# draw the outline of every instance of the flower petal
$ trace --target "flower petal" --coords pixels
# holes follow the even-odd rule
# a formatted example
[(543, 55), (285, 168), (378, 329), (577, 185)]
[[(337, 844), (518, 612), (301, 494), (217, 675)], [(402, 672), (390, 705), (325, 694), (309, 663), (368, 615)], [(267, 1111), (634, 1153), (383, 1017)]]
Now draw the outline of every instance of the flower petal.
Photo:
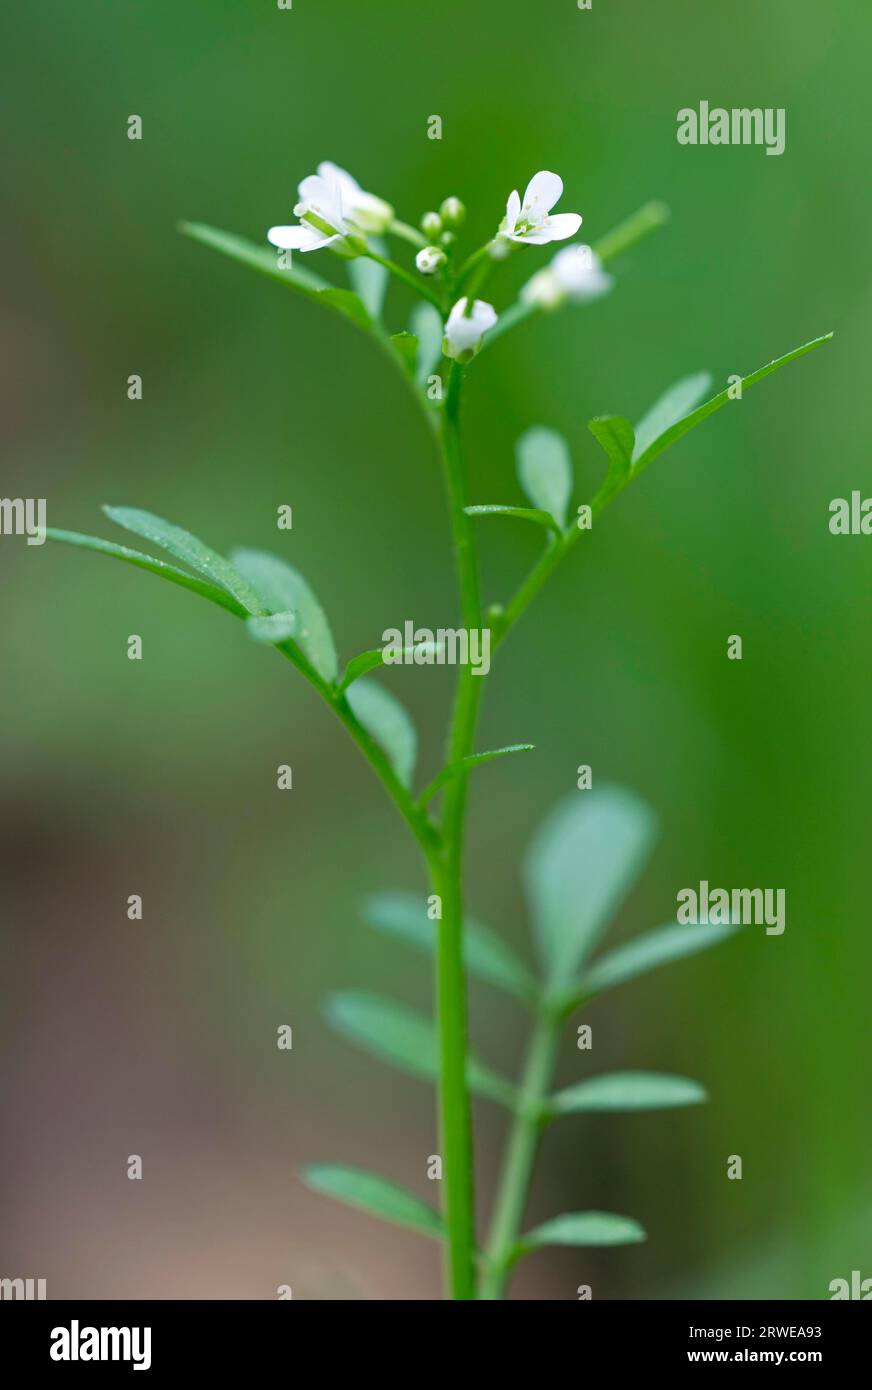
[(520, 213), (521, 206), (519, 193), (515, 189), (510, 195), (507, 201), (505, 231), (510, 235), (512, 234)]
[(353, 194), (361, 192), (360, 186), (354, 178), (345, 170), (329, 161), (322, 161), (317, 168), (317, 174), (327, 182), (338, 185), (347, 201), (353, 202)]
[(550, 217), (546, 228), (550, 233), (549, 240), (562, 240), (574, 236), (581, 226), (582, 220), (581, 215), (574, 213), (567, 213), (563, 214), (556, 214)]
[(548, 243), (553, 239), (550, 227), (545, 225), (540, 225), (516, 234), (511, 237), (512, 240), (523, 244), (541, 245)]
[(336, 236), (327, 237), (318, 229), (304, 225), (282, 225), (270, 228), (267, 234), (267, 238), (271, 244), (281, 249), (299, 250), (303, 252), (318, 249), (338, 239)]
[(550, 211), (560, 198), (563, 192), (563, 183), (561, 178), (554, 173), (547, 171), (540, 171), (531, 179), (525, 192), (523, 206), (524, 211), (542, 214)]

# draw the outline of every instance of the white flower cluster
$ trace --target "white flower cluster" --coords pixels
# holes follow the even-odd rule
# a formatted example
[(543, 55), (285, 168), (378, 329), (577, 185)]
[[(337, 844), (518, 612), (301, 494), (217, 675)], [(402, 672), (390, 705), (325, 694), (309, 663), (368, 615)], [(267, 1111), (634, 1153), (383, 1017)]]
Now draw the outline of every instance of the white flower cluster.
[[(298, 188), (298, 201), (294, 209), (298, 224), (272, 226), (266, 236), (279, 249), (306, 252), (331, 247), (341, 255), (367, 254), (366, 236), (379, 236), (390, 229), (410, 231), (394, 221), (394, 210), (388, 202), (362, 189), (349, 173), (331, 162), (320, 163), (315, 174), (304, 178)], [(579, 213), (552, 213), (563, 192), (563, 182), (557, 174), (542, 170), (529, 181), (522, 201), (516, 189), (510, 195), (498, 231), (486, 249), (492, 259), (503, 259), (514, 245), (542, 245), (574, 236), (583, 222)], [(522, 301), (549, 311), (567, 300), (585, 302), (607, 293), (613, 282), (590, 247), (579, 245), (562, 249), (547, 268), (535, 274), (522, 291)], [(444, 327), (443, 350), (447, 356), (465, 362), (479, 350), (484, 336), (497, 322), (496, 310), (486, 301), (465, 296), (452, 307)], [(438, 213), (427, 213), (420, 223), (426, 235), (442, 243), (421, 246), (414, 263), (421, 274), (429, 276), (441, 273), (449, 258), (444, 247), (449, 247), (466, 211), (457, 197), (446, 198)]]
[(352, 176), (335, 164), (322, 162), (314, 175), (304, 178), (298, 188), (298, 201), (293, 212), (300, 220), (299, 225), (280, 225), (270, 228), (267, 234), (269, 241), (278, 248), (305, 252), (316, 250), (367, 234), (379, 235), (388, 229), (394, 217), (394, 209), (385, 201), (363, 190)]

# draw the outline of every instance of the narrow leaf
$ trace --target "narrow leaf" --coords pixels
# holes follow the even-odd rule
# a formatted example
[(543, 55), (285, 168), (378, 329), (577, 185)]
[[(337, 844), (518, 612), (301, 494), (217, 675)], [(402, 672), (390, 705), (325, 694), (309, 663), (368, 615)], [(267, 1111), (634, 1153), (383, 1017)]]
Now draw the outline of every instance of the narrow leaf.
[(347, 664), (341, 678), (337, 684), (337, 692), (340, 693), (346, 690), (353, 682), (377, 667), (383, 665), (383, 650), (379, 648), (365, 651), (350, 660)]
[(711, 374), (703, 371), (680, 380), (662, 395), (636, 426), (633, 462), (637, 461), (654, 442), (667, 430), (691, 412), (712, 384)]
[(362, 299), (356, 293), (347, 289), (330, 287), (319, 292), (318, 297), (319, 302), (327, 305), (351, 321), (357, 326), (372, 333), (375, 325)]
[(338, 661), (331, 631), (324, 611), (305, 578), (283, 560), (266, 552), (239, 548), (233, 552), (234, 563), (260, 597), (267, 611), (273, 615), (294, 612), (298, 623), (293, 639), (323, 679), (331, 683), (335, 680), (338, 670)]
[(250, 636), (257, 642), (270, 645), (276, 645), (293, 638), (296, 630), (296, 615), (292, 612), (285, 612), (266, 616), (250, 617), (245, 621)]
[(428, 786), (419, 798), (419, 804), (423, 806), (450, 780), (476, 766), (512, 754), (533, 751), (535, 746), (531, 744), (517, 744), (481, 753), (469, 755), (445, 767)]
[(587, 1247), (619, 1245), (644, 1241), (646, 1237), (644, 1230), (635, 1220), (607, 1212), (591, 1211), (582, 1213), (565, 1214), (554, 1218), (524, 1235), (517, 1248), (517, 1254), (523, 1254), (543, 1246), (560, 1245)]
[(483, 516), (496, 515), (509, 517), (535, 523), (561, 535), (561, 527), (552, 515), (548, 512), (537, 509), (523, 508), (514, 506), (495, 504), (466, 506), (464, 509), (467, 514), (473, 516)]
[[(655, 458), (673, 443), (731, 400), (728, 388), (674, 423), (649, 444), (647, 448), (634, 459), (633, 471), (635, 476)], [(832, 332), (815, 339), (774, 360), (742, 379), (741, 385), (743, 392), (781, 367), (795, 360), (821, 345), (832, 340)]]
[(372, 1172), (343, 1165), (323, 1164), (311, 1164), (303, 1170), (302, 1177), (307, 1186), (320, 1194), (331, 1197), (394, 1224), (440, 1239), (444, 1231), (442, 1219), (435, 1210), (412, 1193)]
[(443, 324), (441, 316), (435, 306), (426, 302), (417, 304), (411, 315), (411, 332), (418, 339), (417, 379), (420, 386), (426, 386), (429, 378), (434, 372), (442, 357)]
[(316, 297), (321, 290), (329, 287), (329, 282), (294, 261), (290, 266), (282, 266), (279, 262), (279, 250), (268, 245), (257, 245), (237, 235), (203, 224), (182, 221), (177, 228), (181, 233), (261, 273), (281, 281), (311, 297)]
[(619, 491), (629, 481), (634, 445), (634, 432), (629, 422), (621, 416), (601, 416), (588, 421), (588, 428), (608, 456), (608, 473), (596, 497), (597, 505), (602, 505)]
[[(385, 648), (366, 650), (349, 661), (337, 686), (337, 692), (342, 693), (357, 679), (383, 664), (389, 666), (402, 664), (395, 660), (385, 661)], [(417, 655), (429, 655), (438, 656), (444, 649), (444, 644), (434, 641), (423, 641), (413, 646), (403, 646), (402, 651), (403, 662), (410, 664), (432, 664), (427, 662), (416, 663), (413, 659)]]
[(126, 507), (105, 506), (101, 509), (112, 521), (167, 551), (197, 573), (227, 591), (251, 614), (263, 614), (264, 607), (254, 589), (232, 563), (206, 545), (198, 538), (182, 528), (144, 510)]
[(411, 786), (417, 754), (417, 736), (414, 724), (404, 707), (390, 691), (373, 681), (357, 680), (345, 693), (356, 718), (383, 750), (400, 781), (407, 787)]
[[(380, 320), (390, 272), (379, 262), (364, 256), (352, 258), (348, 263), (349, 274), (354, 290), (363, 303), (370, 317), (375, 320)], [(384, 256), (388, 250), (380, 240), (371, 239), (370, 244), (377, 253)]]
[(522, 434), (517, 443), (517, 471), (521, 486), (536, 508), (550, 513), (562, 529), (565, 525), (567, 509), (571, 495), (573, 483), (572, 465), (566, 442), (556, 431), (535, 425)]
[(220, 252), (253, 269), (285, 284), (311, 299), (332, 309), (358, 326), (381, 338), (378, 327), (360, 296), (352, 291), (331, 286), (327, 280), (302, 266), (299, 254), (292, 259), (292, 266), (286, 267), (279, 262), (279, 252), (268, 246), (259, 246), (243, 238), (200, 223), (181, 222), (178, 229), (185, 235)]
[(413, 380), (415, 379), (417, 358), (418, 342), (414, 336), (404, 331), (391, 336), (390, 341), (393, 348), (397, 354), (404, 371)]
[(697, 953), (734, 935), (740, 929), (734, 926), (702, 925), (679, 925), (669, 924), (641, 935), (594, 961), (588, 968), (578, 985), (577, 992), (580, 998), (588, 998), (663, 965)]
[(92, 550), (97, 553), (104, 554), (153, 573), (173, 583), (186, 588), (220, 606), (239, 617), (246, 617), (246, 609), (224, 590), (191, 575), (164, 561), (100, 538), (54, 528), (46, 528), (46, 535), (48, 539)]
[[(463, 927), (463, 949), (465, 965), (471, 975), (510, 994), (526, 1004), (534, 1003), (539, 992), (535, 978), (500, 937), (476, 920), (465, 916)], [(439, 926), (438, 921), (431, 921), (428, 916), (426, 899), (417, 895), (398, 892), (385, 892), (369, 898), (364, 907), (364, 920), (372, 927), (429, 954), (434, 954)]]
[[(437, 1032), (431, 1020), (396, 1002), (366, 993), (343, 993), (330, 996), (325, 1007), (326, 1017), (333, 1027), (344, 1036), (385, 1062), (422, 1079), (436, 1080), (439, 1068)], [(467, 1070), (469, 1086), (475, 1092), (512, 1109), (515, 1097), (514, 1087), (470, 1055)]]
[(705, 1089), (696, 1081), (678, 1076), (641, 1072), (615, 1072), (589, 1079), (559, 1092), (546, 1101), (546, 1111), (554, 1115), (590, 1112), (621, 1112), (654, 1110), (687, 1106), (704, 1102), (708, 1098)]
[(568, 797), (555, 809), (538, 832), (525, 859), (524, 878), (532, 912), (539, 953), (552, 989), (568, 981), (601, 935), (647, 859), (654, 840), (655, 819), (641, 799), (618, 787), (606, 787)]

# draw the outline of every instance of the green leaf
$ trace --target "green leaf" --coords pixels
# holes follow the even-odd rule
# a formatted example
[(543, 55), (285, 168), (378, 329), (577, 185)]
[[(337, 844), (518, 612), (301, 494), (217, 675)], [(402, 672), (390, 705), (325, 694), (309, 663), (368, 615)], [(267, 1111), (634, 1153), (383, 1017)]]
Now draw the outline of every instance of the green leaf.
[(383, 341), (383, 335), (361, 296), (350, 290), (331, 286), (327, 280), (301, 266), (298, 253), (291, 268), (284, 268), (279, 264), (277, 251), (270, 247), (259, 246), (243, 238), (200, 223), (181, 222), (178, 228), (183, 234), (224, 254), (239, 262), (287, 285), (309, 298), (326, 306)]
[(264, 613), (264, 608), (256, 592), (234, 565), (187, 531), (149, 512), (136, 508), (105, 506), (101, 509), (112, 520), (122, 527), (140, 536), (167, 551), (197, 573), (231, 594), (248, 612), (257, 615)]
[(235, 564), (260, 597), (268, 612), (273, 615), (294, 612), (298, 621), (294, 640), (321, 677), (331, 683), (337, 678), (338, 662), (333, 637), (324, 611), (305, 578), (282, 559), (266, 552), (247, 549), (233, 550), (232, 557)]
[[(664, 450), (732, 399), (728, 388), (667, 428), (640, 453), (634, 458), (634, 477)], [(832, 340), (832, 332), (815, 339), (768, 363), (742, 380), (741, 384), (743, 392), (781, 367), (795, 360), (821, 345)]]
[(704, 1088), (696, 1081), (678, 1076), (643, 1072), (614, 1072), (586, 1080), (553, 1095), (546, 1103), (546, 1112), (555, 1115), (589, 1112), (620, 1112), (653, 1110), (688, 1106), (706, 1101), (708, 1097)]
[(474, 767), (508, 755), (524, 752), (533, 751), (535, 746), (531, 744), (517, 744), (481, 753), (469, 755), (446, 766), (428, 786), (419, 798), (419, 804), (423, 806), (450, 780)]
[(435, 306), (425, 301), (415, 306), (411, 316), (411, 332), (418, 339), (417, 380), (422, 387), (426, 386), (430, 376), (434, 374), (442, 356), (443, 325), (441, 316)]
[(655, 819), (646, 805), (636, 796), (615, 786), (573, 794), (558, 805), (538, 832), (525, 859), (524, 878), (532, 912), (539, 953), (552, 990), (567, 981), (598, 940), (647, 859), (655, 837)]
[(404, 707), (391, 692), (374, 681), (358, 680), (346, 690), (346, 697), (356, 718), (383, 750), (398, 778), (407, 788), (411, 786), (417, 754), (417, 736), (414, 724)]
[(100, 538), (54, 528), (46, 528), (47, 539), (92, 550), (149, 571), (175, 584), (187, 588), (239, 617), (246, 617), (246, 609), (225, 591), (191, 575), (164, 561)]
[(445, 1234), (442, 1219), (436, 1211), (412, 1193), (374, 1173), (344, 1165), (312, 1164), (303, 1169), (302, 1177), (307, 1186), (319, 1193), (333, 1198), (394, 1224), (440, 1239)]
[(703, 371), (679, 380), (661, 396), (636, 426), (633, 459), (634, 464), (657, 439), (692, 410), (712, 384), (711, 374)]
[(416, 369), (418, 342), (416, 338), (408, 332), (403, 331), (391, 336), (390, 343), (397, 354), (403, 369), (413, 381), (416, 375)]
[[(379, 262), (365, 256), (359, 256), (348, 261), (349, 274), (354, 290), (363, 303), (370, 317), (374, 320), (380, 320), (390, 272)], [(381, 240), (372, 238), (370, 242), (372, 249), (382, 256), (386, 255), (387, 249)]]
[(521, 435), (517, 443), (517, 471), (521, 486), (536, 508), (547, 512), (554, 517), (560, 528), (565, 526), (567, 510), (572, 491), (573, 479), (571, 460), (566, 442), (557, 432), (544, 427), (534, 426)]
[[(433, 1081), (438, 1077), (438, 1043), (436, 1029), (431, 1020), (396, 1002), (366, 993), (342, 993), (330, 996), (325, 1007), (326, 1018), (337, 1031), (381, 1060), (417, 1077)], [(477, 1059), (469, 1055), (467, 1065), (468, 1082), (471, 1090), (511, 1109), (515, 1100), (514, 1088)]]
[(608, 473), (596, 497), (596, 502), (600, 506), (617, 493), (629, 481), (634, 445), (634, 432), (629, 422), (622, 416), (601, 416), (588, 421), (588, 428), (608, 456)]
[(542, 510), (495, 504), (465, 506), (464, 510), (469, 516), (483, 516), (496, 515), (510, 517), (535, 523), (561, 535), (561, 526), (550, 513)]
[[(465, 916), (463, 928), (463, 949), (465, 966), (471, 975), (508, 993), (528, 1005), (534, 1004), (538, 995), (538, 986), (534, 977), (502, 939), (476, 920)], [(439, 922), (431, 921), (427, 914), (427, 900), (417, 895), (399, 892), (385, 892), (369, 898), (364, 905), (364, 920), (372, 927), (429, 954), (434, 954)]]
[(181, 233), (261, 273), (278, 280), (313, 298), (317, 298), (320, 291), (329, 287), (329, 282), (294, 262), (292, 267), (282, 268), (278, 262), (279, 252), (275, 247), (258, 245), (239, 236), (204, 224), (183, 221), (177, 225)]
[(350, 660), (347, 664), (341, 678), (337, 684), (337, 692), (342, 693), (356, 680), (370, 671), (383, 664), (383, 650), (379, 648), (365, 651)]
[(250, 617), (245, 621), (250, 636), (257, 642), (270, 645), (276, 645), (293, 638), (296, 630), (296, 615), (292, 612), (285, 612), (266, 616)]
[(578, 1000), (589, 998), (658, 967), (697, 953), (736, 934), (739, 928), (728, 925), (679, 925), (669, 924), (643, 934), (594, 961), (583, 975), (577, 987)]
[(358, 327), (370, 332), (374, 330), (375, 325), (363, 301), (356, 293), (347, 289), (331, 287), (320, 291), (317, 297), (320, 302), (332, 308), (352, 322)]
[[(338, 693), (342, 693), (357, 679), (383, 664), (391, 666), (401, 663), (392, 661), (384, 663), (384, 648), (366, 650), (349, 661), (336, 688)], [(402, 651), (404, 659), (412, 657), (417, 653), (422, 653), (438, 655), (444, 648), (444, 644), (434, 641), (423, 641), (414, 646), (403, 646)]]
[(629, 1218), (607, 1212), (591, 1211), (582, 1213), (565, 1214), (554, 1218), (524, 1235), (516, 1248), (516, 1256), (546, 1246), (558, 1245), (588, 1247), (610, 1246), (641, 1242), (647, 1238), (640, 1224)]

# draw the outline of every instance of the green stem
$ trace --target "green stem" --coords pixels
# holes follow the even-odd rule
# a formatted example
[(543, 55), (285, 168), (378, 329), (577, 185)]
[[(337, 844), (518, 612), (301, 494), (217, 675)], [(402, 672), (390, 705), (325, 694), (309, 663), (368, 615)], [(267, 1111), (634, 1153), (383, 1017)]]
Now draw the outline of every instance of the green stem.
[(650, 232), (663, 225), (669, 218), (669, 210), (666, 204), (662, 202), (652, 201), (642, 207), (594, 243), (592, 249), (603, 263), (612, 260), (634, 245)]
[(296, 667), (308, 682), (334, 711), (361, 751), (397, 808), (429, 862), (441, 847), (441, 836), (437, 827), (423, 808), (416, 803), (411, 793), (398, 777), (383, 750), (356, 718), (343, 692), (339, 692), (319, 674), (295, 644), (291, 641), (277, 645), (277, 650)]
[[(630, 248), (652, 231), (663, 225), (669, 218), (669, 209), (663, 202), (649, 202), (593, 244), (592, 249), (603, 264), (615, 258)], [(544, 312), (541, 306), (534, 301), (518, 300), (501, 315), (497, 323), (485, 336), (482, 349), (490, 345), (512, 329)]]
[(483, 1300), (497, 1300), (503, 1297), (515, 1254), (543, 1124), (543, 1106), (552, 1078), (560, 1035), (561, 1014), (544, 1006), (540, 1010), (531, 1038), (515, 1115), (498, 1186), (480, 1293)]
[[(471, 1113), (467, 1078), (467, 1027), (466, 980), (463, 959), (463, 847), (468, 773), (461, 771), (448, 786), (443, 800), (442, 819), (443, 854), (431, 867), (435, 891), (443, 902), (437, 949), (437, 1008), (440, 1060), (439, 1103), (443, 1169), (445, 1223), (447, 1231), (447, 1280), (454, 1299), (476, 1298), (474, 1185)], [(463, 624), (470, 630), (481, 627), (481, 614), (473, 524), (463, 509), (466, 501), (459, 433), (459, 411), (462, 370), (455, 362), (450, 369), (441, 436), (446, 488), (453, 536)], [(472, 751), (483, 682), (468, 665), (460, 668), (449, 734), (447, 762), (457, 762)]]
[[(468, 257), (458, 273), (451, 291), (451, 299), (456, 301), (462, 290), (469, 300), (467, 313), (471, 312), (471, 306), (477, 293), (495, 263), (489, 253), (493, 241), (489, 240)], [(470, 284), (466, 285), (468, 279)]]
[(429, 301), (442, 313), (442, 305), (440, 299), (425, 286), (420, 278), (417, 278), (391, 260), (381, 256), (369, 248), (365, 254), (371, 259), (386, 268), (389, 272), (412, 288), (415, 293)]
[(419, 248), (424, 248), (429, 244), (425, 236), (410, 225), (399, 220), (395, 219), (388, 228), (389, 232)]

